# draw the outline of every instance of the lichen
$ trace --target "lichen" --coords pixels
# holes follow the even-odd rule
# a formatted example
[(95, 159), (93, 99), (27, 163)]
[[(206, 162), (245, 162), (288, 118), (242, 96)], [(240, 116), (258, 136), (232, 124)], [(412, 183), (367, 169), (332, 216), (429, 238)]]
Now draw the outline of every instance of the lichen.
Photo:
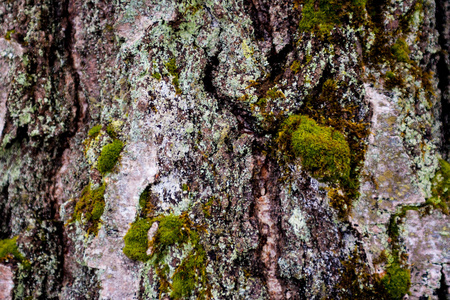
[(103, 176), (104, 175), (112, 170), (118, 161), (119, 157), (120, 154), (124, 146), (122, 141), (115, 139), (112, 143), (108, 144), (103, 147), (100, 155), (97, 162), (97, 168)]

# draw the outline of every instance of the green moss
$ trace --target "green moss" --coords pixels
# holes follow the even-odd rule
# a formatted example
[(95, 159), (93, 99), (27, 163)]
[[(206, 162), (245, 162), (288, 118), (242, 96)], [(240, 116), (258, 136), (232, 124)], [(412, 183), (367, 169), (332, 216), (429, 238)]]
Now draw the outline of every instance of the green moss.
[(182, 191), (189, 191), (189, 186), (186, 184), (182, 184)]
[(342, 269), (340, 281), (336, 285), (337, 295), (338, 295), (337, 299), (353, 299), (376, 300), (390, 299), (389, 298), (378, 274), (371, 274), (370, 269), (365, 260), (365, 255), (360, 255), (365, 251), (361, 251), (357, 246), (346, 261), (342, 261)]
[(207, 218), (210, 218), (211, 216), (211, 211), (212, 205), (215, 199), (215, 197), (211, 197), (203, 206), (202, 208), (204, 216)]
[(151, 76), (156, 79), (159, 80), (161, 79), (161, 74), (156, 72), (151, 75)]
[(266, 92), (266, 97), (272, 99), (282, 98), (286, 98), (282, 91), (278, 90), (279, 89), (275, 87), (270, 89)]
[(87, 232), (97, 234), (98, 230), (98, 226), (101, 217), (104, 211), (105, 205), (104, 193), (106, 186), (102, 185), (92, 191), (90, 182), (83, 190), (80, 198), (75, 207), (74, 214), (73, 212), (72, 220), (82, 221), (82, 215), (84, 220), (88, 226)]
[(103, 175), (111, 171), (117, 162), (119, 158), (119, 156), (123, 148), (123, 142), (117, 139), (111, 143), (104, 146), (98, 159), (97, 164), (97, 168)]
[(402, 78), (402, 77), (391, 71), (387, 71), (389, 72), (386, 72), (386, 76), (385, 87), (389, 89), (393, 88), (394, 87), (400, 87), (404, 86), (404, 82)]
[(302, 13), (302, 18), (299, 24), (299, 32), (308, 32), (312, 31), (317, 32), (322, 35), (329, 35), (333, 28), (342, 24), (344, 19), (350, 14), (352, 14), (353, 18), (352, 24), (358, 25), (364, 18), (366, 0), (343, 0), (345, 1), (337, 0), (305, 0), (304, 3)]
[(15, 33), (16, 32), (15, 29), (11, 29), (13, 30), (8, 30), (5, 35), (5, 40), (11, 40), (11, 35)]
[(295, 60), (290, 67), (291, 71), (295, 74), (296, 74), (300, 71), (301, 65), (301, 63), (299, 61)]
[(95, 138), (100, 132), (102, 128), (102, 125), (97, 125), (93, 127), (88, 131), (88, 136), (91, 138)]
[(185, 258), (181, 264), (177, 269), (172, 278), (173, 281), (172, 286), (172, 291), (170, 296), (175, 299), (179, 299), (185, 297), (189, 297), (195, 288), (200, 277), (206, 279), (206, 273), (200, 274), (199, 270), (204, 272), (204, 266), (206, 262), (206, 254), (202, 247), (200, 247), (197, 245), (195, 249)]
[[(329, 181), (330, 187), (329, 193), (330, 201), (330, 205), (338, 211), (339, 217), (345, 218), (351, 210), (353, 205), (353, 200), (359, 198), (359, 187), (360, 171), (362, 167), (367, 146), (366, 140), (369, 134), (369, 124), (362, 122), (358, 117), (360, 109), (358, 105), (351, 103), (340, 103), (346, 88), (346, 82), (339, 83), (331, 79), (327, 79), (323, 84), (321, 93), (317, 96), (317, 94), (311, 94), (304, 99), (304, 103), (300, 109), (299, 113), (316, 121), (318, 126), (332, 127), (328, 130), (338, 133), (336, 143), (341, 145), (344, 153), (343, 157), (337, 157), (337, 169), (342, 171), (341, 174), (336, 174), (331, 178), (323, 177), (324, 180)], [(300, 124), (301, 117), (293, 117), (287, 119), (283, 124), (276, 140), (276, 144), (277, 151), (283, 155), (283, 160), (293, 162), (296, 156), (293, 150), (291, 140), (294, 132)], [(339, 136), (340, 132), (345, 135), (345, 139), (348, 144), (349, 153), (339, 140), (342, 141), (342, 137)], [(347, 156), (348, 152), (350, 155), (349, 167), (347, 169)], [(313, 176), (320, 177), (320, 174), (312, 174)], [(349, 170), (348, 176), (344, 176)], [(318, 171), (312, 169), (313, 173)]]
[(23, 255), (19, 252), (17, 244), (17, 236), (10, 239), (8, 239), (0, 240), (0, 262), (8, 259), (13, 258), (19, 261), (24, 261), (24, 259)]
[(181, 90), (179, 87), (179, 75), (178, 68), (176, 64), (176, 60), (175, 58), (171, 58), (165, 65), (167, 70), (170, 75), (172, 75), (172, 83), (174, 86), (177, 94), (181, 94), (182, 91)]
[(405, 40), (403, 38), (399, 38), (396, 42), (391, 48), (391, 52), (398, 62), (408, 62), (410, 61), (409, 57), (409, 53), (410, 53), (409, 47)]
[(348, 177), (350, 169), (350, 150), (347, 142), (343, 134), (329, 127), (319, 125), (313, 120), (306, 116), (298, 115), (293, 115), (287, 119), (280, 134), (281, 136), (286, 134), (291, 136), (291, 145), (294, 155), (301, 158), (303, 167), (317, 177), (331, 180), (344, 177)]
[(189, 226), (185, 222), (182, 217), (173, 215), (171, 214), (158, 219), (159, 221), (159, 225), (158, 230), (155, 236), (155, 243), (162, 247), (166, 247), (172, 245), (185, 243), (189, 237)]
[(382, 282), (388, 293), (391, 297), (391, 299), (401, 299), (409, 290), (411, 282), (410, 277), (410, 271), (406, 269), (402, 268), (397, 264), (394, 264), (388, 267), (386, 275), (382, 278)]
[(146, 254), (148, 247), (148, 238), (147, 233), (151, 226), (150, 222), (146, 219), (142, 219), (133, 223), (124, 238), (125, 245), (123, 249), (123, 253), (128, 257), (133, 260), (143, 261), (144, 262), (151, 258)]
[(450, 195), (450, 165), (446, 160), (439, 159), (440, 169), (436, 173), (432, 181), (432, 196), (427, 201), (427, 203), (431, 204), (433, 207), (441, 209), (445, 214), (449, 215)]
[[(208, 291), (207, 285), (206, 268), (206, 254), (200, 242), (200, 237), (197, 231), (201, 228), (195, 226), (185, 212), (179, 216), (172, 215), (160, 216), (153, 218), (148, 224), (158, 223), (158, 229), (153, 238), (150, 242), (153, 248), (150, 257), (160, 279), (161, 292), (170, 292), (170, 297), (174, 299), (178, 299), (190, 296), (195, 289), (200, 285), (204, 288), (199, 290), (199, 296)], [(192, 249), (176, 268), (171, 278), (172, 284), (169, 283), (168, 272), (168, 265), (164, 264), (164, 259), (168, 252), (169, 247), (175, 246), (180, 247), (188, 243), (192, 245)], [(141, 233), (141, 238), (134, 248), (139, 249), (140, 253), (144, 253), (144, 235), (146, 236), (147, 227), (144, 227), (145, 233)], [(143, 256), (136, 255), (136, 257), (148, 258), (147, 256)]]
[(145, 208), (149, 197), (150, 195), (150, 193), (148, 189), (146, 188), (141, 194), (139, 198), (139, 205), (141, 208)]
[(107, 128), (106, 129), (107, 134), (113, 139), (116, 139), (117, 138), (117, 134), (115, 129), (113, 125), (114, 124), (108, 124)]

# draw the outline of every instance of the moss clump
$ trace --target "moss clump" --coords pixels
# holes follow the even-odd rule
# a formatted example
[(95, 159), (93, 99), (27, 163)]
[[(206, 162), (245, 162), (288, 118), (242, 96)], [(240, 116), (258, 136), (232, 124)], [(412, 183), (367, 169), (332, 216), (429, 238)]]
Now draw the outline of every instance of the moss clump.
[[(299, 113), (316, 121), (319, 126), (331, 127), (334, 130), (345, 135), (350, 151), (349, 176), (343, 176), (346, 172), (347, 159), (337, 159), (345, 164), (337, 165), (343, 172), (330, 178), (322, 178), (331, 182), (329, 194), (330, 200), (330, 205), (338, 211), (339, 217), (345, 218), (352, 209), (353, 200), (359, 198), (359, 187), (360, 171), (363, 165), (365, 153), (367, 146), (367, 138), (369, 134), (369, 123), (365, 123), (361, 116), (360, 107), (351, 102), (347, 102), (343, 101), (344, 94), (347, 86), (346, 82), (337, 82), (332, 79), (328, 79), (323, 83), (320, 95), (313, 93), (304, 99), (304, 103), (300, 109)], [(288, 161), (292, 161), (295, 157), (291, 141), (292, 135), (299, 125), (300, 118), (293, 118), (284, 122), (277, 139), (277, 150), (283, 155), (282, 159)], [(349, 153), (345, 150), (344, 158)], [(318, 174), (312, 174), (315, 176), (320, 177)]]
[(410, 277), (410, 271), (406, 269), (402, 268), (397, 264), (394, 264), (388, 267), (386, 275), (382, 278), (382, 282), (385, 288), (392, 299), (401, 299), (409, 290), (411, 282)]
[(376, 300), (390, 299), (389, 298), (378, 274), (371, 274), (364, 257), (360, 254), (363, 253), (357, 246), (347, 260), (341, 262), (342, 266), (341, 279), (336, 285), (337, 295), (338, 295), (337, 299), (353, 299)]
[(113, 139), (116, 139), (117, 138), (117, 134), (115, 129), (113, 125), (114, 124), (109, 124), (106, 129), (107, 134)]
[(159, 80), (161, 79), (161, 74), (156, 72), (151, 75), (151, 76), (156, 79)]
[(97, 168), (103, 175), (111, 171), (117, 162), (119, 158), (119, 156), (124, 146), (122, 141), (121, 141), (117, 139), (111, 143), (104, 146), (98, 159), (97, 164)]
[(145, 262), (151, 257), (146, 254), (148, 247), (148, 238), (147, 233), (151, 226), (150, 222), (144, 218), (133, 223), (124, 238), (125, 246), (123, 249), (123, 253), (128, 257), (133, 260), (137, 260)]
[(5, 40), (11, 40), (11, 35), (15, 33), (16, 32), (15, 29), (11, 29), (13, 30), (8, 30), (5, 35)]
[[(124, 238), (125, 246), (123, 249), (124, 254), (131, 259), (145, 262), (151, 260), (151, 261), (160, 280), (160, 294), (170, 292), (170, 297), (174, 299), (179, 299), (190, 296), (194, 290), (200, 283), (204, 288), (198, 291), (200, 296), (210, 292), (206, 280), (206, 254), (200, 242), (198, 231), (201, 228), (194, 225), (185, 212), (181, 216), (176, 216), (172, 214), (164, 216), (158, 216), (152, 219), (140, 219), (133, 223)], [(175, 246), (180, 247), (188, 242), (192, 245), (192, 249), (175, 270), (171, 278), (167, 276), (171, 268), (164, 261), (170, 247)], [(156, 221), (158, 224), (158, 228), (152, 240), (148, 241), (148, 231)], [(150, 244), (152, 248), (152, 252), (149, 256), (147, 253)], [(169, 282), (172, 278), (172, 284)]]
[(206, 258), (206, 254), (203, 247), (199, 246), (197, 241), (195, 245), (195, 249), (185, 258), (175, 272), (172, 278), (173, 281), (172, 286), (172, 291), (170, 296), (175, 299), (179, 299), (185, 297), (189, 297), (197, 285), (199, 278), (203, 279), (202, 280), (203, 284), (206, 284), (206, 275), (205, 268)]
[(178, 68), (176, 64), (176, 60), (177, 59), (173, 58), (169, 60), (165, 65), (169, 74), (172, 75), (172, 83), (175, 88), (176, 92), (176, 94), (181, 94), (182, 91), (181, 90), (179, 87), (179, 75)]
[(100, 132), (102, 128), (102, 125), (97, 125), (93, 127), (88, 131), (88, 135), (90, 138), (94, 138), (97, 137)]
[[(141, 237), (134, 239), (134, 257), (140, 260), (147, 260), (151, 258), (154, 266), (160, 279), (160, 289), (161, 293), (170, 291), (170, 297), (174, 299), (189, 297), (199, 284), (204, 288), (199, 291), (199, 296), (209, 292), (206, 274), (206, 254), (200, 242), (200, 237), (198, 233), (199, 227), (194, 225), (185, 212), (179, 216), (172, 215), (160, 216), (154, 218), (149, 222), (141, 220), (138, 227), (143, 231), (133, 235)], [(176, 246), (180, 247), (188, 243), (192, 245), (192, 249), (175, 270), (171, 278), (173, 283), (171, 285), (168, 275), (169, 266), (165, 264), (164, 259), (167, 254), (170, 247)], [(150, 257), (142, 254), (146, 252), (148, 247), (146, 243), (147, 232), (153, 222), (158, 222), (158, 228), (150, 244), (152, 245), (152, 252)], [(126, 240), (126, 245), (131, 243)], [(125, 253), (124, 247), (124, 253), (131, 258), (129, 254)], [(131, 232), (134, 227), (132, 224)]]
[(346, 140), (343, 134), (329, 127), (319, 125), (313, 120), (306, 116), (300, 115), (293, 115), (286, 120), (280, 133), (280, 140), (285, 135), (291, 136), (291, 148), (295, 156), (301, 158), (303, 167), (317, 177), (332, 180), (345, 177), (348, 177), (350, 169), (350, 149)]
[(299, 24), (299, 31), (303, 32), (314, 31), (322, 35), (329, 35), (335, 25), (336, 26), (341, 25), (348, 17), (351, 13), (353, 17), (352, 24), (357, 25), (363, 21), (365, 10), (366, 0), (343, 0), (305, 0), (304, 3), (302, 13), (302, 18)]
[(402, 87), (404, 86), (404, 82), (401, 76), (391, 71), (387, 71), (386, 74), (385, 87), (389, 89), (391, 89), (394, 87)]
[(82, 221), (82, 215), (84, 220), (88, 226), (87, 232), (97, 234), (98, 232), (98, 226), (101, 217), (104, 211), (105, 205), (104, 193), (106, 186), (102, 185), (96, 189), (92, 190), (90, 182), (83, 190), (80, 198), (75, 207), (74, 214), (73, 212), (72, 220)]
[(296, 74), (300, 71), (301, 67), (301, 63), (297, 60), (295, 60), (290, 67), (291, 71), (295, 74)]
[(286, 98), (282, 91), (278, 90), (279, 89), (275, 87), (270, 89), (266, 92), (266, 97), (272, 99), (282, 98)]
[(148, 200), (150, 195), (150, 191), (146, 188), (141, 194), (139, 198), (139, 205), (142, 209), (146, 207), (147, 203)]
[(180, 245), (188, 240), (189, 236), (190, 228), (189, 223), (183, 217), (177, 216), (171, 214), (166, 216), (156, 218), (159, 222), (158, 230), (155, 236), (154, 240), (154, 244), (162, 249), (175, 244), (179, 244)]
[(408, 62), (410, 61), (409, 56), (410, 50), (408, 45), (404, 39), (403, 38), (399, 38), (396, 42), (391, 48), (391, 52), (394, 57), (395, 57), (397, 61), (402, 62)]
[(440, 168), (436, 173), (432, 181), (432, 197), (427, 200), (427, 203), (431, 204), (433, 207), (441, 209), (445, 214), (449, 215), (450, 193), (450, 164), (446, 161), (441, 159), (439, 160)]
[(21, 253), (19, 252), (17, 244), (17, 236), (10, 239), (8, 239), (0, 240), (0, 262), (5, 260), (14, 258), (15, 259), (21, 262), (25, 260), (25, 259)]

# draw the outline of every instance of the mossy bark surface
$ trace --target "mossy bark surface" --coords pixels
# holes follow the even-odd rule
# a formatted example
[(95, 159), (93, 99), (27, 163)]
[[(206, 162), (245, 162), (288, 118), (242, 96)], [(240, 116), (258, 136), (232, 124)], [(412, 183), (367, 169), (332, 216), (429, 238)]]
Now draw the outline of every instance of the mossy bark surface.
[(0, 295), (8, 299), (263, 299), (398, 299), (407, 294), (413, 299), (442, 299), (449, 296), (449, 191), (450, 5), (444, 0), (397, 1), (391, 0), (301, 0), (289, 1), (135, 0), (113, 1), (50, 0), (34, 1), (1, 1), (0, 7), (0, 278), (5, 278)]

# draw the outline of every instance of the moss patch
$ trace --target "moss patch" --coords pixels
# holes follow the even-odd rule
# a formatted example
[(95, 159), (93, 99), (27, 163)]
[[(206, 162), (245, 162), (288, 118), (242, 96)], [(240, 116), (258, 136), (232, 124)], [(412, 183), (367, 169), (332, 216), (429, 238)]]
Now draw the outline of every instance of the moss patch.
[(124, 146), (122, 141), (121, 141), (117, 139), (112, 142), (113, 143), (108, 144), (103, 147), (100, 155), (97, 162), (97, 168), (103, 176), (104, 175), (112, 170), (119, 158), (119, 156)]
[(450, 195), (450, 164), (446, 161), (442, 159), (439, 159), (440, 169), (436, 173), (432, 181), (432, 197), (427, 200), (427, 203), (431, 204), (433, 207), (438, 208), (442, 210), (444, 214), (449, 215)]
[(75, 207), (74, 214), (73, 212), (72, 220), (85, 221), (87, 226), (87, 232), (97, 234), (98, 232), (98, 226), (102, 215), (104, 211), (105, 203), (104, 194), (106, 186), (102, 185), (95, 189), (91, 189), (91, 184), (89, 183), (83, 190), (80, 198)]
[(321, 35), (329, 35), (334, 26), (339, 26), (349, 17), (350, 13), (353, 17), (352, 24), (357, 25), (361, 23), (364, 18), (366, 0), (348, 0), (344, 1), (336, 0), (305, 0), (303, 3), (302, 18), (299, 24), (299, 32), (308, 32), (312, 31), (317, 32)]
[(293, 115), (287, 119), (283, 126), (283, 129), (279, 135), (291, 134), (291, 145), (294, 155), (301, 158), (303, 167), (317, 177), (329, 180), (334, 180), (339, 178), (348, 177), (350, 166), (350, 150), (347, 142), (341, 133), (329, 127), (319, 125), (309, 117), (300, 115)]
[(17, 244), (17, 236), (10, 239), (8, 239), (0, 240), (0, 262), (9, 259), (15, 259), (19, 261), (24, 261), (25, 259), (21, 253), (19, 252)]
[(411, 282), (410, 277), (410, 271), (406, 269), (402, 268), (397, 264), (394, 264), (388, 267), (386, 275), (382, 278), (382, 282), (384, 286), (391, 298), (396, 300), (398, 299), (402, 299), (403, 297), (409, 290)]
[(396, 60), (400, 62), (408, 62), (410, 61), (409, 57), (409, 53), (410, 53), (409, 47), (405, 40), (403, 38), (399, 38), (396, 42), (391, 48), (391, 51)]
[(181, 90), (179, 87), (179, 75), (178, 68), (176, 64), (176, 60), (175, 58), (171, 58), (165, 65), (167, 70), (170, 75), (172, 75), (172, 83), (175, 88), (176, 92), (176, 94), (181, 94), (182, 91)]
[(148, 240), (147, 233), (151, 226), (148, 220), (142, 219), (133, 223), (124, 238), (125, 246), (123, 249), (123, 253), (128, 257), (133, 260), (143, 261), (144, 262), (151, 258), (146, 253), (148, 246)]
[(88, 131), (88, 135), (90, 138), (94, 138), (97, 137), (100, 132), (102, 128), (102, 125), (97, 125), (93, 127)]
[[(133, 223), (131, 227), (124, 238), (125, 244), (123, 251), (130, 259), (137, 260), (145, 262), (151, 260), (160, 279), (160, 294), (170, 292), (170, 297), (174, 299), (179, 299), (190, 296), (197, 286), (201, 285), (204, 288), (199, 291), (199, 295), (203, 295), (209, 291), (207, 287), (206, 266), (206, 254), (200, 242), (200, 237), (198, 232), (201, 228), (193, 224), (186, 213), (179, 216), (172, 215), (158, 216), (152, 219), (141, 219)], [(181, 247), (188, 243), (192, 245), (192, 249), (176, 268), (172, 276), (168, 278), (169, 266), (164, 262), (170, 248), (174, 246)], [(149, 230), (154, 222), (158, 222), (158, 228), (152, 240), (148, 241), (147, 235)], [(152, 251), (151, 255), (147, 255), (147, 251), (150, 245), (152, 247)]]
[(355, 299), (376, 300), (389, 299), (389, 298), (378, 274), (370, 275), (370, 270), (364, 258), (362, 258), (360, 253), (365, 253), (357, 248), (352, 252), (348, 259), (342, 262), (343, 267), (341, 275), (341, 279), (336, 286), (338, 297), (340, 299)]
[(156, 72), (151, 75), (151, 76), (156, 79), (159, 80), (161, 79), (161, 74)]

